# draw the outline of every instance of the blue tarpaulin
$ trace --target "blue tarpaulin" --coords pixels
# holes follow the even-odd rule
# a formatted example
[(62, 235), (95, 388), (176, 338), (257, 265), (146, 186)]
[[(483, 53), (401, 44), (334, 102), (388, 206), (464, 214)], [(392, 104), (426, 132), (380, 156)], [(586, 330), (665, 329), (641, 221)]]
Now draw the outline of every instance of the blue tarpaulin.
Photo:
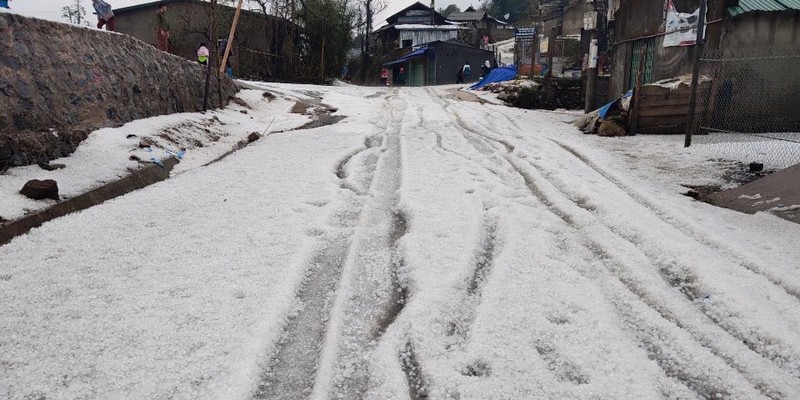
[(619, 99), (611, 102), (607, 104), (599, 109), (599, 114), (600, 118), (605, 119), (607, 115), (614, 105), (619, 101), (628, 98), (632, 96), (632, 91), (633, 90), (629, 91), (625, 94)]
[(405, 63), (407, 61), (412, 58), (424, 55), (429, 49), (425, 48), (422, 48), (415, 50), (408, 54), (394, 61), (384, 64), (384, 66), (388, 66), (393, 65)]
[(517, 74), (517, 69), (515, 65), (506, 66), (494, 69), (485, 77), (480, 81), (468, 89), (473, 90), (482, 88), (489, 84), (499, 82), (511, 80), (516, 78)]

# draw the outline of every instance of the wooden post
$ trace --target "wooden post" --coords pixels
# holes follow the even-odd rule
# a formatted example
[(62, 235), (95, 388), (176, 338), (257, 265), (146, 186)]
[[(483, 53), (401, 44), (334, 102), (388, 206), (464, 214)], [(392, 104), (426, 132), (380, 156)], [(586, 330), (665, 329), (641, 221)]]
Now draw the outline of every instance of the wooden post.
[(227, 60), (229, 56), (233, 41), (237, 25), (243, 2), (243, 0), (239, 0), (230, 31), (224, 54), (220, 67), (219, 73), (222, 74), (225, 72), (225, 67), (227, 64)]
[(208, 107), (208, 95), (210, 82), (211, 64), (211, 57), (209, 57), (206, 62), (206, 72), (204, 92), (203, 103), (203, 111), (207, 111)]
[(630, 128), (629, 135), (635, 135), (638, 128), (638, 112), (641, 88), (642, 84), (647, 46), (640, 48), (639, 63), (635, 86), (634, 86), (632, 99), (630, 107), (630, 112), (629, 116), (630, 122), (629, 126)]
[(685, 141), (685, 147), (691, 146), (697, 99), (698, 83), (699, 77), (700, 65), (703, 49), (703, 34), (705, 29), (706, 7), (706, 0), (701, 0), (698, 21), (698, 26), (695, 47), (695, 58), (693, 68), (691, 90), (688, 113)]

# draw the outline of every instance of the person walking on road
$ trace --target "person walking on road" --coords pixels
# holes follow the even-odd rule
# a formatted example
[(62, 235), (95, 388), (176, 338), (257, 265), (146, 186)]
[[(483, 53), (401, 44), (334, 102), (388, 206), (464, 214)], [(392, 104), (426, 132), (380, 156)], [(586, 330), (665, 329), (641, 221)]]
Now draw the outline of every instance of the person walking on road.
[(470, 78), (471, 68), (468, 62), (465, 62), (465, 64), (462, 68), (462, 70), (463, 82), (466, 83), (470, 82)]
[(156, 28), (156, 44), (158, 49), (168, 53), (168, 44), (170, 35), (169, 32), (169, 26), (166, 18), (166, 14), (167, 8), (166, 3), (162, 1), (159, 6), (157, 13)]
[(92, 4), (96, 12), (98, 20), (97, 27), (98, 29), (102, 29), (105, 25), (107, 31), (115, 31), (115, 17), (110, 4), (102, 0), (92, 0)]

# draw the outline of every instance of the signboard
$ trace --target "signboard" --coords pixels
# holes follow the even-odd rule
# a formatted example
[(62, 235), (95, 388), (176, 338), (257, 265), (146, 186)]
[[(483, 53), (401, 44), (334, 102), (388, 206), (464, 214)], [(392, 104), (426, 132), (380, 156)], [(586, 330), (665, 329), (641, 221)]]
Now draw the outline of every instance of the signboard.
[[(665, 27), (666, 25), (663, 47), (690, 46), (695, 45), (697, 34), (699, 15), (699, 8), (693, 13), (681, 13), (676, 10), (674, 5), (671, 0), (668, 0), (666, 4)], [(705, 31), (702, 36), (705, 37)]]
[(583, 21), (583, 30), (592, 30), (596, 29), (597, 21), (597, 17), (598, 13), (595, 11), (584, 12)]
[(527, 40), (525, 39), (532, 40), (536, 35), (536, 28), (517, 28), (515, 31), (515, 37), (519, 40)]
[(541, 36), (539, 41), (540, 47), (540, 53), (546, 53), (548, 52), (549, 44), (549, 38), (544, 36)]

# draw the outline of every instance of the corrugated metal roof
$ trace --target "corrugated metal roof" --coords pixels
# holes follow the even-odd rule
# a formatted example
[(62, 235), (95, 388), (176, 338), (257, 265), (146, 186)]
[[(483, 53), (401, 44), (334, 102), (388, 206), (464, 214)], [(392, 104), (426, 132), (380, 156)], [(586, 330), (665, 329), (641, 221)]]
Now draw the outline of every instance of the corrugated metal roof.
[(735, 16), (749, 12), (756, 11), (771, 11), (796, 10), (800, 10), (800, 0), (739, 0), (739, 4), (735, 6), (727, 7), (727, 13), (731, 16)]
[(789, 9), (798, 10), (800, 10), (800, 0), (777, 0)]
[(478, 21), (482, 19), (487, 12), (476, 11), (474, 12), (467, 12), (451, 13), (447, 18), (451, 20), (458, 21)]

